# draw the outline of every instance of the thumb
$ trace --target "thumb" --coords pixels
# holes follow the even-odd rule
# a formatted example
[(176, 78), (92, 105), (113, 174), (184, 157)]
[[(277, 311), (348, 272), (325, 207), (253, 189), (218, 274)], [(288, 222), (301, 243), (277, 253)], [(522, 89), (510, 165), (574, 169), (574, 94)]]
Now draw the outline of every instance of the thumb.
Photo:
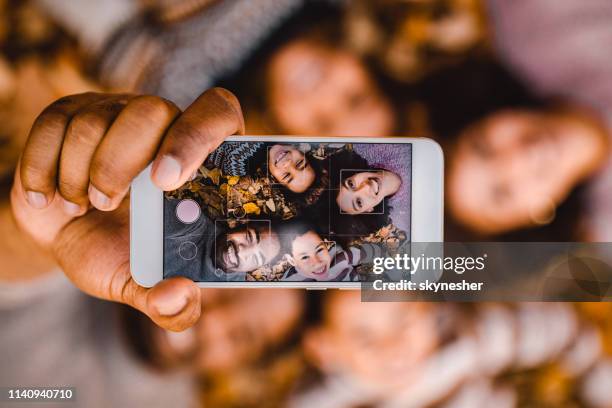
[(61, 230), (53, 246), (55, 256), (67, 277), (81, 290), (95, 297), (126, 304), (144, 313), (162, 328), (174, 331), (181, 331), (196, 323), (201, 313), (201, 293), (196, 284), (189, 279), (181, 277), (166, 279), (151, 288), (146, 288), (139, 285), (132, 278), (129, 267), (129, 243), (128, 210), (127, 201), (120, 208), (112, 212), (90, 211), (87, 215), (75, 219)]
[[(145, 290), (144, 301), (144, 305), (141, 305), (142, 299), (126, 299), (131, 302), (123, 302), (129, 304), (145, 313), (159, 326), (172, 331), (181, 331), (194, 325), (200, 317), (201, 309), (201, 291), (193, 281), (183, 277), (176, 277), (163, 280), (152, 288)], [(132, 283), (136, 285), (133, 280)]]

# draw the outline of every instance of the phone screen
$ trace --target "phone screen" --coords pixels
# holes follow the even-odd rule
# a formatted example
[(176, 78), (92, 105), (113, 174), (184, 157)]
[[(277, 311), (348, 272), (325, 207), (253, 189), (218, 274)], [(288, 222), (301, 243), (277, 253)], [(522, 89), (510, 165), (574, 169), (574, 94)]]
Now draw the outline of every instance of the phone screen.
[(190, 181), (177, 190), (164, 193), (164, 277), (184, 276), (198, 282), (239, 281), (268, 282), (275, 281), (316, 282), (358, 281), (371, 270), (372, 259), (377, 256), (385, 256), (410, 239), (411, 213), (411, 179), (412, 145), (408, 143), (331, 143), (233, 142), (224, 143), (209, 155)]

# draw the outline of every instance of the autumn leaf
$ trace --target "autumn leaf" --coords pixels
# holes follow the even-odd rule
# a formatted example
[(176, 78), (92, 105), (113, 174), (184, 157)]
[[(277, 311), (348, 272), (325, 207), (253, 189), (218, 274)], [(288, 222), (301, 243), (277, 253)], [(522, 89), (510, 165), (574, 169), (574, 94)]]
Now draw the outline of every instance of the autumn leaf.
[(226, 196), (228, 192), (228, 184), (226, 183), (222, 183), (219, 189), (221, 195)]
[(216, 168), (210, 170), (205, 167), (201, 166), (203, 167), (200, 167), (200, 173), (201, 171), (203, 177), (209, 179), (216, 185), (220, 184), (221, 173), (220, 169)]
[(259, 215), (261, 211), (260, 208), (254, 203), (251, 202), (243, 204), (243, 207), (247, 214), (252, 214)]

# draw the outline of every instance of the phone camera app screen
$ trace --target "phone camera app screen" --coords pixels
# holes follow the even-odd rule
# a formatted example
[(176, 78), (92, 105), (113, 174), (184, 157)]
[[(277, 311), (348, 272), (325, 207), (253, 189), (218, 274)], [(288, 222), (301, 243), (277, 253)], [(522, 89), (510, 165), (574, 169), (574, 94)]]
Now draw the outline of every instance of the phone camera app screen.
[(183, 276), (202, 282), (227, 281), (261, 281), (326, 282), (357, 281), (371, 270), (372, 258), (388, 254), (410, 239), (411, 211), (411, 177), (412, 145), (405, 143), (335, 143), (225, 142), (209, 156), (190, 181), (177, 190), (164, 194), (164, 277)]

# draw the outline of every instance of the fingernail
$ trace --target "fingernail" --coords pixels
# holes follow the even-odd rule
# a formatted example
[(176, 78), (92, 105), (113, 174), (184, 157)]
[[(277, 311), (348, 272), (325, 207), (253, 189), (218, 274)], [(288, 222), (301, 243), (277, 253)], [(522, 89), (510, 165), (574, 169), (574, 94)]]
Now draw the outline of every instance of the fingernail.
[(64, 211), (69, 215), (78, 215), (81, 211), (81, 207), (77, 204), (62, 198), (62, 206)]
[(166, 189), (167, 188), (172, 188), (178, 181), (180, 177), (181, 173), (181, 165), (176, 159), (169, 155), (163, 155), (153, 175), (154, 179), (159, 187)]
[(47, 199), (45, 195), (39, 192), (31, 191), (27, 191), (26, 193), (26, 197), (29, 204), (33, 207), (37, 209), (41, 209), (46, 207), (48, 203)]
[(184, 296), (170, 296), (166, 297), (160, 297), (156, 302), (155, 306), (159, 314), (163, 316), (172, 316), (177, 314), (183, 310), (187, 304), (187, 298)]
[(94, 207), (101, 209), (105, 209), (110, 207), (111, 201), (109, 197), (97, 189), (97, 188), (90, 184), (88, 191), (90, 200)]

